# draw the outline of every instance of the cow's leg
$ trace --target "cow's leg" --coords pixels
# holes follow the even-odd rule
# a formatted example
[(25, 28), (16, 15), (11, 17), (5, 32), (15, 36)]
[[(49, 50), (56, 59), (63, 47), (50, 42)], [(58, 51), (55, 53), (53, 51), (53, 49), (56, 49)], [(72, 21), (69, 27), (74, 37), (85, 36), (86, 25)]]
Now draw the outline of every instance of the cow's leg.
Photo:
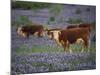
[(89, 42), (88, 47), (88, 53), (90, 51), (91, 43), (91, 39), (89, 39), (88, 44)]
[(64, 42), (63, 47), (64, 47), (64, 51), (67, 51), (65, 52), (70, 51), (68, 52), (72, 53), (72, 50), (70, 48), (69, 50), (70, 44), (66, 42)]
[(81, 51), (82, 52), (84, 52), (85, 48), (85, 41), (82, 39), (83, 40), (81, 46), (82, 44)]
[[(84, 38), (84, 49), (88, 49), (89, 52), (88, 44), (89, 46), (89, 43), (88, 38)], [(82, 52), (84, 51), (83, 49)]]
[(22, 36), (26, 38), (29, 38), (29, 34), (27, 33), (22, 33)]
[(68, 43), (64, 42), (64, 40), (62, 40), (60, 41), (64, 49), (64, 51), (68, 51), (66, 49), (67, 44)]
[(66, 49), (67, 43), (63, 42), (62, 45), (64, 47), (64, 51), (68, 51)]
[(61, 46), (61, 43), (57, 40), (55, 40), (58, 46)]
[(85, 48), (86, 48), (89, 53), (90, 49), (90, 39), (88, 38), (86, 42)]
[(62, 44), (64, 48), (64, 51), (66, 51), (66, 46), (63, 44)]
[(29, 33), (26, 33), (26, 37), (29, 38)]
[(72, 52), (72, 51), (70, 47), (70, 44), (67, 40), (67, 49), (68, 49), (71, 54)]
[(38, 35), (38, 39), (39, 38), (43, 37), (41, 36), (41, 32), (36, 32), (36, 34)]
[(85, 48), (84, 43), (82, 44), (83, 46), (81, 48), (81, 52), (84, 52)]

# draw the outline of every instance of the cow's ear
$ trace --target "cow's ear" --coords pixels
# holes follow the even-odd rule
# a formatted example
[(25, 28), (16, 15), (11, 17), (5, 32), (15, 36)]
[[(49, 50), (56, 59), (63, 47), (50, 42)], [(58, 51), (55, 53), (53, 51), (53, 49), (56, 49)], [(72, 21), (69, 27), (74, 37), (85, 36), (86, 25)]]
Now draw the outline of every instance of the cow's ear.
[(61, 35), (61, 31), (59, 31), (58, 34)]

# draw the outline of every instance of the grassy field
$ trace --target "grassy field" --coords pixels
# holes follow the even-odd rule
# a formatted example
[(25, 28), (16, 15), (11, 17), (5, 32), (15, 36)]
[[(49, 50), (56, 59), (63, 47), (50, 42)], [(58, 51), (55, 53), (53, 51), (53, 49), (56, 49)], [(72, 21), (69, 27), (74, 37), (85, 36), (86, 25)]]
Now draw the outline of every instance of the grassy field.
[[(60, 28), (64, 29), (66, 27), (71, 24), (87, 23), (91, 23), (95, 25), (95, 9), (97, 7), (93, 6), (89, 6), (73, 5), (74, 4), (70, 5), (54, 4), (35, 2), (26, 2), (18, 1), (16, 2), (12, 2), (12, 14), (11, 19), (12, 17), (11, 40), (11, 62), (11, 73), (12, 75), (36, 73), (47, 72), (69, 71), (78, 70), (84, 70), (95, 69), (96, 67), (96, 44), (92, 42), (88, 52), (86, 48), (83, 53), (82, 51), (81, 53), (82, 45), (77, 44), (73, 44), (69, 47), (72, 51), (72, 53), (69, 53), (69, 51), (64, 52), (64, 50), (62, 46), (58, 46), (54, 40), (51, 40), (46, 36), (42, 38), (37, 38), (37, 36), (31, 36), (27, 39), (24, 38), (17, 35), (16, 31), (17, 27), (24, 25), (34, 25), (35, 23), (40, 24), (48, 28)], [(94, 29), (93, 36), (95, 32), (95, 27), (94, 25)]]
[[(48, 45), (38, 46), (40, 45), (35, 45), (30, 48), (26, 45), (22, 44), (24, 45), (22, 45), (19, 47), (15, 49), (15, 52), (19, 55), (26, 55), (32, 53), (48, 53), (52, 52), (50, 53), (55, 52), (53, 53), (57, 52), (55, 53), (64, 52), (64, 50), (62, 46), (57, 46), (53, 47)], [(82, 46), (83, 45), (81, 45), (74, 44), (70, 46), (70, 49), (74, 52), (81, 52)], [(89, 49), (90, 52), (95, 52), (96, 49), (94, 48), (96, 48), (95, 45), (92, 45)], [(86, 49), (83, 51), (88, 52), (88, 50)], [(65, 53), (68, 52), (69, 53), (68, 49)]]
[(95, 43), (91, 45), (90, 50), (89, 48), (90, 52), (86, 51), (88, 50), (86, 48), (84, 52), (81, 52), (82, 45), (76, 44), (72, 44), (70, 47), (73, 52), (72, 53), (66, 52), (65, 53), (62, 46), (58, 46), (55, 41), (51, 40), (47, 40), (47, 37), (38, 39), (37, 38), (36, 36), (33, 36), (28, 39), (23, 38), (17, 35), (16, 36), (15, 30), (15, 28), (12, 34), (13, 35), (12, 38), (12, 54), (11, 58), (12, 56), (11, 62), (12, 64), (11, 65), (12, 75), (25, 74), (46, 72), (52, 72), (65, 71), (82, 70), (95, 69), (96, 67), (96, 53), (95, 55), (96, 50)]

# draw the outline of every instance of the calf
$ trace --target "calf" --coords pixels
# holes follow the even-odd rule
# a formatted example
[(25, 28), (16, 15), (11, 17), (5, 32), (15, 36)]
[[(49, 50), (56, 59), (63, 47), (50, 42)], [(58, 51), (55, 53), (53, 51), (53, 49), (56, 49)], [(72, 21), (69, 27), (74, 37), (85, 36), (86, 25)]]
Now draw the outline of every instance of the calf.
[(18, 35), (22, 36), (23, 37), (29, 37), (31, 35), (35, 35), (35, 33), (38, 37), (42, 37), (43, 35), (43, 33), (44, 29), (42, 25), (30, 25), (28, 26), (29, 25), (25, 26), (18, 27), (17, 31)]

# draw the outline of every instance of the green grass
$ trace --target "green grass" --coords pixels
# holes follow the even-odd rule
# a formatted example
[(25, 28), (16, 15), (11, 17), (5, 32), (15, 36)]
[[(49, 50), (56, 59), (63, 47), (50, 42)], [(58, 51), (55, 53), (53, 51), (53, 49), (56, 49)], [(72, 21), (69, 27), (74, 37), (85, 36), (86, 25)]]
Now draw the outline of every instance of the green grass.
[(55, 17), (50, 17), (50, 21), (55, 21)]
[[(25, 55), (33, 53), (49, 53), (52, 52), (50, 53), (55, 52), (57, 53), (58, 52), (64, 52), (63, 47), (61, 46), (55, 46), (55, 47), (47, 45), (40, 46), (38, 45), (33, 45), (33, 47), (29, 48), (27, 45), (23, 44), (23, 45), (15, 49), (15, 52), (20, 55)], [(70, 46), (70, 49), (74, 52), (81, 52), (82, 46), (80, 45), (74, 44)], [(96, 47), (95, 49), (95, 45), (92, 45), (89, 50), (91, 51), (89, 52), (93, 52), (94, 51), (95, 53)], [(87, 51), (87, 49), (84, 50)], [(68, 50), (68, 52), (69, 52), (69, 51)]]
[(65, 21), (71, 24), (83, 23), (82, 22), (84, 21), (80, 18), (76, 18), (76, 19), (69, 18), (68, 21)]
[(23, 16), (20, 16), (17, 20), (12, 22), (12, 25), (15, 26), (28, 25), (32, 25), (32, 22), (33, 21), (29, 20), (28, 16), (21, 15)]
[(59, 47), (52, 47), (47, 45), (43, 46), (40, 46), (36, 45), (31, 48), (29, 48), (25, 45), (23, 45), (15, 49), (16, 53), (20, 55), (24, 55), (32, 53), (42, 53), (55, 52), (63, 52), (63, 48)]
[[(20, 48), (15, 49), (15, 50), (18, 55), (25, 56), (30, 55), (32, 53), (41, 53), (39, 52), (46, 53), (50, 53), (50, 52), (52, 53), (57, 52), (55, 53), (59, 52), (62, 53), (60, 52), (64, 52), (63, 48), (59, 46), (54, 46), (56, 47), (45, 45), (41, 46), (35, 45), (31, 48), (30, 48), (26, 45), (24, 44), (19, 47)], [(69, 65), (67, 70), (76, 70), (77, 66), (77, 65), (87, 63), (95, 62), (95, 57), (96, 59), (95, 52), (95, 45), (92, 45), (90, 49), (91, 51), (88, 56), (89, 57), (81, 57), (77, 59), (72, 59), (68, 61), (62, 61), (59, 63), (64, 64), (65, 63)], [(49, 71), (61, 71), (62, 69), (57, 66), (57, 65), (53, 63), (43, 62), (38, 62), (40, 61), (36, 62), (31, 62), (24, 60), (20, 61), (20, 64), (29, 64), (33, 66), (34, 67), (42, 67), (42, 66), (46, 68), (48, 68)], [(74, 51), (72, 52), (81, 52), (81, 46), (79, 47), (80, 46), (76, 44), (74, 45), (74, 44), (69, 47)]]

